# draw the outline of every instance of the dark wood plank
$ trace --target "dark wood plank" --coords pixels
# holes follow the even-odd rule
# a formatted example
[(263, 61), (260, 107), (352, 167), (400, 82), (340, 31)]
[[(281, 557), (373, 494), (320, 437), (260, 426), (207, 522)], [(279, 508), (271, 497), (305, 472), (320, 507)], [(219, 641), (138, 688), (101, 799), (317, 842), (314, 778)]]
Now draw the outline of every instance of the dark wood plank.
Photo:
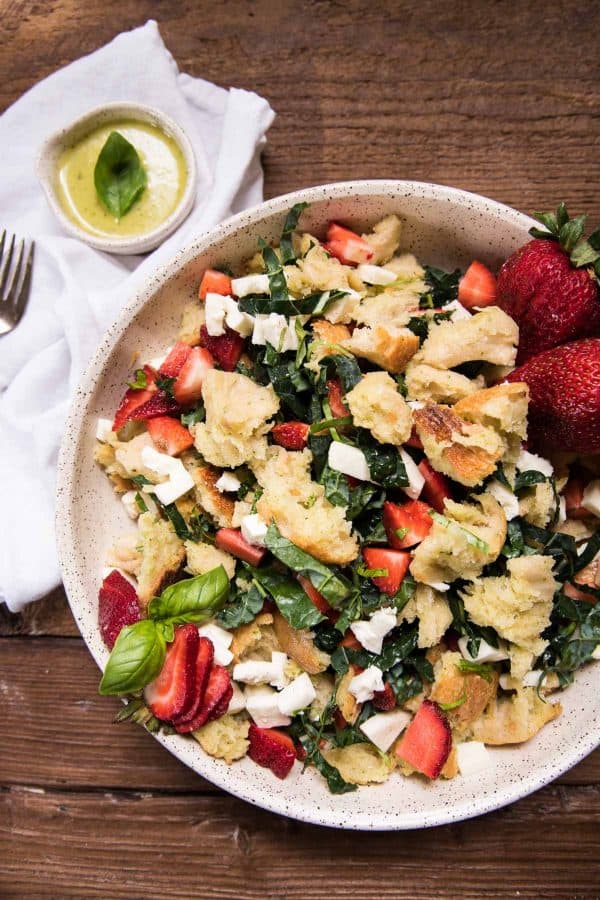
[[(16, 784), (73, 789), (89, 787), (123, 789), (215, 792), (215, 788), (178, 762), (140, 727), (129, 724), (116, 725), (111, 722), (121, 706), (116, 699), (100, 697), (97, 692), (99, 672), (82, 641), (46, 638), (42, 639), (12, 638), (0, 640), (0, 654), (2, 661), (0, 692), (3, 726), (0, 738), (1, 780), (4, 784)], [(579, 785), (600, 784), (600, 752), (599, 750), (561, 779), (561, 783)]]
[(64, 588), (60, 586), (48, 596), (37, 602), (27, 605), (21, 613), (11, 613), (4, 603), (0, 603), (0, 637), (14, 635), (36, 637), (49, 636), (72, 637), (79, 637), (79, 631), (73, 617), (68, 604)]
[(431, 900), (438, 897), (477, 900), (483, 896), (491, 898), (590, 898), (598, 896), (597, 836), (600, 825), (600, 789), (596, 787), (565, 789), (553, 786), (505, 810), (472, 821), (436, 829), (392, 834), (337, 832), (286, 820), (232, 798), (44, 792), (8, 789), (0, 796), (0, 892), (2, 896), (71, 897), (111, 896), (201, 897), (205, 900), (258, 900), (285, 897), (289, 900), (304, 900), (309, 896), (346, 900), (350, 896), (368, 900)]

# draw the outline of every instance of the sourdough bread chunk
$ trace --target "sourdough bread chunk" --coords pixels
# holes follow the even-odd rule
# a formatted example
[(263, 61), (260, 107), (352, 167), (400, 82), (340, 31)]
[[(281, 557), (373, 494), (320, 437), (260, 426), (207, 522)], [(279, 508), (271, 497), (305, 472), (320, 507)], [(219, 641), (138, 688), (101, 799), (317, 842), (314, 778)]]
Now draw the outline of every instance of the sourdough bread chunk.
[(466, 734), (473, 722), (481, 716), (487, 706), (497, 695), (499, 673), (492, 669), (489, 674), (489, 678), (485, 678), (475, 673), (462, 673), (458, 667), (463, 657), (459, 652), (444, 652), (434, 667), (435, 678), (430, 695), (430, 699), (440, 704), (451, 705), (462, 699), (461, 703), (445, 712), (455, 734), (462, 736)]
[(249, 747), (248, 735), (250, 723), (248, 719), (238, 716), (227, 715), (210, 722), (192, 734), (206, 753), (214, 758), (223, 759), (229, 764), (245, 756)]
[(504, 459), (510, 462), (516, 461), (521, 449), (522, 442), (527, 437), (527, 420), (529, 389), (525, 383), (512, 383), (499, 385), (476, 392), (462, 399), (454, 405), (454, 411), (463, 419), (471, 423), (476, 423), (492, 428), (501, 436), (505, 443)]
[(242, 374), (211, 369), (206, 374), (203, 384), (203, 396), (206, 412), (206, 421), (190, 428), (194, 436), (196, 448), (208, 462), (216, 466), (233, 468), (248, 462), (265, 458), (267, 449), (266, 433), (273, 427), (268, 421), (279, 410), (279, 400), (271, 385), (263, 387)]
[(364, 298), (356, 310), (354, 318), (361, 325), (369, 326), (380, 325), (391, 330), (404, 328), (412, 315), (419, 315), (419, 296), (409, 287), (401, 289), (388, 289), (378, 295)]
[(200, 344), (200, 332), (201, 328), (205, 323), (205, 312), (204, 305), (196, 301), (186, 304), (183, 310), (179, 332), (177, 338), (179, 342), (185, 343), (191, 346), (195, 346)]
[(123, 570), (123, 571), (136, 577), (139, 573), (142, 560), (142, 556), (139, 538), (138, 531), (133, 531), (121, 535), (107, 553), (106, 562), (107, 566)]
[(278, 643), (278, 647), (299, 665), (301, 669), (312, 676), (325, 671), (331, 662), (330, 656), (315, 646), (313, 633), (307, 629), (294, 629), (279, 612), (274, 612), (273, 617), (273, 630)]
[(426, 283), (424, 279), (425, 271), (413, 254), (406, 252), (393, 256), (384, 266), (394, 273), (407, 284), (415, 284), (415, 289), (419, 295), (426, 290)]
[(354, 724), (360, 712), (360, 706), (354, 694), (350, 693), (349, 688), (350, 683), (359, 671), (355, 666), (350, 665), (347, 671), (343, 674), (338, 683), (336, 691), (336, 703), (345, 721), (350, 724)]
[(524, 491), (519, 498), (519, 514), (532, 524), (542, 527), (546, 527), (551, 521), (555, 513), (556, 507), (556, 501), (552, 485), (548, 482), (542, 482), (531, 487)]
[(343, 508), (331, 504), (324, 496), (324, 487), (311, 479), (310, 470), (312, 455), (310, 451), (290, 452), (278, 446), (270, 446), (267, 452), (265, 462), (255, 461), (251, 466), (263, 491), (256, 505), (256, 510), (265, 523), (275, 522), (283, 535), (306, 552), (327, 563), (347, 564), (358, 556), (358, 542), (351, 532), (351, 523), (346, 520)]
[(381, 443), (401, 445), (410, 437), (412, 426), (412, 418), (410, 409), (401, 395), (394, 380), (385, 372), (366, 373), (361, 380), (345, 397), (353, 417), (355, 425), (369, 429), (375, 438)]
[(499, 635), (538, 656), (547, 647), (547, 641), (540, 636), (550, 622), (553, 596), (559, 585), (552, 575), (553, 559), (546, 556), (533, 555), (507, 560), (508, 576), (476, 578), (460, 592), (468, 614), (474, 623), (483, 626), (492, 626)]
[(428, 402), (424, 407), (413, 412), (414, 421), (418, 435), (422, 442), (424, 450), (433, 468), (465, 486), (475, 486), (495, 471), (497, 463), (502, 457), (505, 451), (505, 442), (493, 428), (478, 424), (467, 423), (448, 407)]
[[(457, 578), (472, 579), (480, 574), (484, 566), (496, 560), (506, 539), (506, 518), (503, 510), (493, 496), (486, 492), (470, 498), (470, 503), (457, 503), (446, 499), (445, 514), (451, 523), (449, 527), (434, 519), (430, 533), (416, 548), (410, 570), (416, 580), (426, 583), (451, 582)], [(474, 544), (473, 538), (479, 539)]]
[(387, 263), (393, 257), (399, 246), (402, 227), (400, 219), (393, 214), (386, 217), (373, 226), (372, 232), (362, 235), (363, 239), (369, 244), (373, 252), (373, 255), (369, 262), (375, 265), (382, 265)]
[(236, 502), (217, 488), (216, 483), (221, 476), (222, 472), (205, 463), (192, 452), (185, 452), (181, 458), (184, 465), (191, 475), (195, 483), (194, 495), (198, 505), (213, 518), (220, 527), (231, 527)]
[(452, 622), (452, 614), (447, 600), (444, 594), (425, 584), (417, 584), (415, 593), (400, 614), (400, 620), (411, 622), (418, 618), (419, 622), (418, 629), (418, 648), (428, 648), (437, 645)]
[(418, 350), (419, 344), (419, 338), (406, 328), (385, 327), (376, 323), (373, 327), (369, 326), (356, 328), (351, 337), (343, 342), (342, 346), (356, 356), (360, 358), (364, 358), (386, 370), (393, 373), (400, 373), (404, 370), (408, 362)]
[[(351, 268), (343, 265), (334, 257), (329, 255), (319, 243), (307, 244), (310, 248), (303, 258), (298, 260), (298, 268), (301, 274), (303, 287), (308, 289), (306, 293), (329, 290), (342, 290), (350, 288)], [(303, 236), (313, 242), (316, 240), (308, 236)]]
[(518, 341), (518, 327), (514, 321), (498, 307), (490, 306), (467, 319), (456, 321), (447, 321), (431, 325), (428, 336), (421, 348), (416, 361), (424, 363), (440, 369), (450, 369), (470, 361), (482, 361), (500, 365), (514, 366), (516, 358), (516, 349)]
[(500, 745), (520, 743), (529, 740), (547, 723), (556, 718), (562, 711), (562, 705), (546, 702), (538, 696), (536, 688), (522, 688), (516, 694), (496, 700), (488, 705), (484, 713), (473, 723), (472, 730), (473, 739), (492, 745)]
[(309, 368), (318, 374), (320, 360), (330, 355), (340, 354), (340, 344), (350, 337), (350, 332), (346, 325), (340, 324), (333, 324), (324, 319), (317, 319), (312, 323), (313, 339), (309, 346), (310, 361)]
[(138, 523), (138, 539), (142, 557), (138, 575), (138, 597), (141, 609), (145, 610), (151, 598), (160, 594), (164, 587), (176, 579), (185, 559), (185, 548), (183, 543), (177, 536), (170, 522), (147, 512), (139, 516)]
[(211, 544), (189, 540), (184, 543), (187, 558), (186, 567), (187, 571), (193, 575), (202, 575), (222, 565), (226, 572), (230, 581), (235, 575), (236, 560), (231, 555)]
[(381, 783), (386, 781), (394, 768), (394, 761), (369, 743), (357, 743), (346, 747), (324, 749), (322, 752), (327, 762), (337, 768), (343, 779), (353, 784), (363, 785)]
[(481, 377), (470, 379), (459, 373), (448, 370), (441, 370), (427, 364), (419, 362), (414, 358), (409, 363), (406, 369), (406, 385), (409, 399), (427, 402), (432, 401), (436, 403), (452, 404), (484, 387), (485, 383)]
[(148, 432), (144, 432), (128, 441), (115, 443), (115, 460), (118, 467), (117, 471), (126, 478), (130, 478), (141, 475), (154, 484), (159, 483), (166, 480), (166, 476), (160, 476), (155, 471), (144, 466), (142, 459), (142, 450), (147, 447), (157, 450)]

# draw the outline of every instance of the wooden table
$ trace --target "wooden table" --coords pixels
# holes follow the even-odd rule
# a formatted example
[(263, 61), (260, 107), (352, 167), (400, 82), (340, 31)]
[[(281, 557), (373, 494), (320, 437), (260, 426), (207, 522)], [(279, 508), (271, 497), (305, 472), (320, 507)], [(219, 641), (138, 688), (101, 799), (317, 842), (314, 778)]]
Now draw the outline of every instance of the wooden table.
[[(527, 211), (552, 208), (560, 199), (600, 223), (599, 5), (535, 0), (398, 3), (312, 0), (208, 3), (196, 0), (85, 0), (4, 0), (0, 5), (0, 104), (5, 108), (41, 77), (151, 17), (158, 19), (165, 41), (183, 70), (221, 84), (249, 88), (267, 97), (278, 114), (264, 157), (266, 196), (321, 182), (368, 177), (406, 178), (441, 182), (480, 192)], [(0, 609), (0, 783), (0, 896), (17, 896), (263, 898), (356, 898), (599, 897), (600, 750), (552, 785), (506, 809), (472, 821), (431, 830), (386, 835), (328, 831), (266, 813), (222, 793), (187, 770), (138, 727), (110, 724), (119, 702), (97, 695), (98, 672), (74, 625), (62, 589), (15, 617)]]

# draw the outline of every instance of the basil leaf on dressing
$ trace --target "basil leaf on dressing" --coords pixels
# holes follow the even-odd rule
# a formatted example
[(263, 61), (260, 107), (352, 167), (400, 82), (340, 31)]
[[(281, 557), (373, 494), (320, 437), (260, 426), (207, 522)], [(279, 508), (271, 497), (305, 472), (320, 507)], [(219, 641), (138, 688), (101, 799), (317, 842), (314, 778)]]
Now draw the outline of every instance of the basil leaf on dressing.
[(118, 220), (126, 214), (145, 189), (147, 181), (146, 173), (135, 147), (117, 131), (113, 131), (109, 135), (98, 157), (94, 171), (94, 183), (99, 198), (106, 208)]
[(157, 677), (162, 668), (166, 652), (166, 643), (162, 632), (151, 619), (145, 619), (123, 628), (119, 634), (112, 650), (99, 687), (99, 694), (104, 695), (119, 695), (132, 693), (142, 689)]

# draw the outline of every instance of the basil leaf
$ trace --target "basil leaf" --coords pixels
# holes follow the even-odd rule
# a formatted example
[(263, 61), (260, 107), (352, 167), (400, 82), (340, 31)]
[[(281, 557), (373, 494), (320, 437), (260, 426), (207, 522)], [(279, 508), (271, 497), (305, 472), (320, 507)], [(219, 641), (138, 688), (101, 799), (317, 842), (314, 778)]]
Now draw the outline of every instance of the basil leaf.
[(294, 205), (288, 212), (284, 225), (282, 235), (280, 242), (280, 250), (282, 257), (283, 265), (295, 262), (296, 257), (293, 250), (291, 238), (292, 233), (297, 229), (299, 218), (303, 210), (307, 208), (310, 204), (306, 202), (301, 202)]
[(334, 574), (332, 570), (322, 563), (299, 548), (281, 534), (274, 523), (268, 526), (266, 538), (266, 546), (277, 559), (293, 571), (307, 577), (313, 585), (325, 598), (331, 606), (338, 609), (351, 592), (351, 585), (346, 579)]
[(168, 624), (201, 623), (213, 617), (223, 605), (229, 588), (229, 582), (223, 566), (219, 566), (204, 574), (180, 581), (166, 588), (159, 597), (152, 598), (148, 608), (148, 614), (151, 618)]
[(252, 585), (248, 590), (240, 591), (238, 595), (221, 609), (216, 618), (218, 622), (228, 629), (232, 629), (252, 621), (262, 609), (264, 602), (264, 598), (256, 586)]
[(135, 147), (118, 132), (113, 131), (109, 135), (99, 155), (94, 171), (94, 182), (97, 194), (104, 205), (117, 220), (125, 215), (144, 190), (147, 180), (145, 171)]
[(166, 653), (166, 643), (162, 633), (151, 619), (144, 619), (122, 629), (118, 636), (107, 663), (99, 688), (100, 695), (121, 695), (140, 691), (158, 675), (163, 665)]
[(310, 628), (326, 619), (312, 602), (300, 584), (276, 571), (273, 567), (263, 569), (252, 569), (253, 578), (274, 600), (279, 610), (283, 616), (293, 628), (300, 629)]

